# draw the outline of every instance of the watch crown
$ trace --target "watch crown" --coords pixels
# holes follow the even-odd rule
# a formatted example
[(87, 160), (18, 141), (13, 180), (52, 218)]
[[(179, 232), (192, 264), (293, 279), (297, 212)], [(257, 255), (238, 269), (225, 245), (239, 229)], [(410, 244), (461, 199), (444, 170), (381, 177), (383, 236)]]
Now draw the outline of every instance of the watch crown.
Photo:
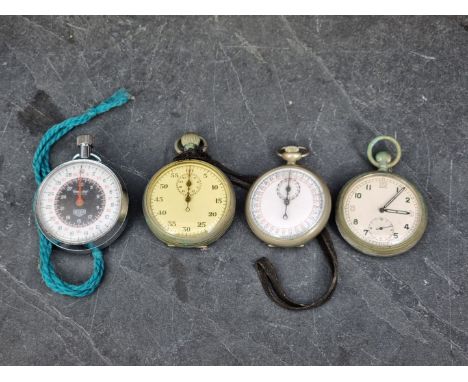
[(94, 138), (92, 135), (88, 134), (83, 134), (85, 135), (81, 135), (77, 136), (77, 140), (76, 141), (78, 146), (86, 145), (91, 146), (94, 144)]
[(309, 151), (305, 147), (299, 146), (285, 146), (278, 150), (277, 154), (284, 159), (287, 163), (288, 164), (292, 165), (296, 164), (297, 161), (306, 156), (309, 155)]
[(94, 142), (94, 138), (93, 136), (88, 134), (83, 134), (85, 135), (81, 135), (77, 136), (77, 145), (80, 149), (80, 152), (79, 157), (83, 159), (87, 159), (90, 157), (91, 153), (91, 146), (92, 148)]
[(175, 149), (177, 153), (181, 153), (188, 150), (192, 149), (199, 148), (204, 152), (206, 151), (208, 146), (206, 140), (198, 134), (191, 132), (186, 133), (180, 138), (175, 142)]

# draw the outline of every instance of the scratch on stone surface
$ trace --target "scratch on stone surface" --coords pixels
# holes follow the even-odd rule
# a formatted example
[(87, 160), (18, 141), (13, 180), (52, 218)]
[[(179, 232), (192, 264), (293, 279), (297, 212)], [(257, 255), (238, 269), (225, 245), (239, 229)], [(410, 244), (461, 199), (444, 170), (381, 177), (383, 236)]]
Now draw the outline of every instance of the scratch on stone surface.
[(0, 139), (3, 139), (3, 137), (8, 127), (9, 123), (11, 119), (12, 113), (13, 115), (13, 111), (14, 110), (10, 111), (9, 115), (4, 127), (0, 136)]
[(425, 139), (426, 152), (427, 162), (427, 172), (425, 186), (426, 191), (429, 187), (429, 183), (431, 174), (432, 163), (431, 162), (431, 153), (429, 141), (426, 130), (426, 128), (421, 123), (422, 132)]
[[(288, 364), (270, 348), (262, 343), (258, 342), (251, 337), (249, 332), (246, 336), (241, 336), (237, 333), (233, 333), (231, 330), (222, 328), (219, 323), (210, 318), (207, 313), (196, 306), (188, 302), (183, 302), (179, 300), (178, 306), (188, 315), (191, 316), (187, 309), (191, 309), (200, 315), (204, 319), (212, 323), (216, 332), (219, 331), (233, 335), (242, 340), (247, 340), (254, 345), (265, 349), (280, 362), (284, 364)], [(154, 283), (154, 279), (145, 275), (126, 266), (122, 266), (130, 278), (136, 283), (141, 286), (144, 291), (152, 290), (153, 292), (156, 287), (161, 292), (160, 294), (172, 299), (173, 295), (158, 285)], [(147, 288), (147, 282), (151, 282), (152, 288)], [(158, 293), (151, 293), (152, 298), (159, 295)]]
[(88, 31), (88, 29), (78, 26), (75, 25), (68, 22), (65, 24), (74, 29), (80, 30), (86, 32)]
[(230, 66), (234, 73), (239, 87), (239, 91), (241, 95), (243, 102), (244, 105), (250, 117), (250, 119), (254, 127), (255, 128), (262, 139), (265, 145), (267, 145), (267, 143), (266, 139), (264, 135), (258, 126), (255, 120), (255, 116), (250, 106), (250, 104), (243, 90), (243, 88), (242, 83), (241, 83), (239, 74), (233, 63), (232, 59), (228, 56), (223, 46), (224, 45), (220, 45), (221, 49), (222, 50), (225, 57), (229, 60)]
[(242, 359), (241, 361), (233, 352), (222, 340), (218, 340), (218, 341), (228, 352), (232, 357), (238, 361), (240, 365), (243, 365)]
[(109, 365), (112, 364), (111, 360), (102, 354), (97, 347), (89, 333), (85, 328), (69, 317), (65, 315), (46, 300), (43, 295), (36, 290), (31, 288), (22, 281), (18, 279), (9, 272), (3, 264), (0, 264), (0, 269), (14, 284), (18, 285), (20, 289), (24, 291), (28, 294), (37, 298), (45, 307), (49, 312), (41, 309), (33, 303), (29, 302), (14, 289), (0, 282), (3, 285), (7, 288), (12, 290), (15, 294), (27, 304), (60, 324), (65, 330), (69, 330), (62, 324), (65, 322), (77, 329), (79, 333), (81, 333), (88, 342), (95, 352), (101, 359), (104, 363)]
[(336, 87), (344, 98), (346, 99), (350, 109), (352, 112), (364, 125), (375, 133), (380, 135), (380, 133), (374, 126), (370, 125), (354, 107), (353, 105), (353, 101), (340, 82), (338, 82), (332, 73), (325, 64), (321, 58), (302, 42), (301, 42), (296, 33), (285, 16), (280, 16), (286, 28), (292, 36), (293, 40), (289, 39), (288, 40), (293, 47), (296, 47), (297, 50), (308, 53), (319, 65), (322, 70), (326, 75), (332, 82)]
[[(325, 104), (326, 103), (322, 102), (320, 109), (314, 124), (313, 126), (313, 130), (308, 139), (309, 143), (309, 146), (312, 146), (312, 141), (315, 137), (316, 132), (319, 125), (320, 120)], [(311, 126), (312, 128), (312, 125)]]
[(132, 167), (124, 165), (120, 165), (119, 167), (123, 170), (128, 172), (141, 178), (147, 181), (149, 181), (149, 179), (145, 174), (138, 170)]
[(236, 32), (235, 35), (238, 38), (241, 43), (241, 47), (242, 47), (254, 56), (258, 61), (262, 63), (266, 63), (266, 62), (256, 46), (253, 45), (249, 43), (247, 39), (244, 38), (241, 34)]
[(319, 18), (319, 16), (315, 16), (316, 26), (316, 32), (319, 33), (320, 33), (321, 22)]
[[(289, 113), (288, 112), (286, 101), (282, 87), (280, 79), (278, 73), (277, 68), (275, 64), (271, 64), (276, 77), (282, 100), (284, 112), (285, 112), (286, 123), (288, 128), (290, 127)], [(297, 138), (298, 131), (298, 127), (296, 130), (295, 139)]]
[(95, 302), (92, 316), (89, 330), (87, 331), (90, 333), (92, 332), (94, 324), (95, 314), (96, 316), (96, 311), (98, 303), (99, 295), (99, 288), (96, 293), (95, 300)]
[(218, 128), (216, 122), (216, 74), (217, 66), (218, 50), (218, 46), (216, 46), (215, 53), (215, 59), (213, 71), (212, 95), (213, 111), (213, 126), (215, 138), (216, 143), (218, 140), (218, 135), (217, 137)]
[(29, 19), (29, 18), (23, 16), (19, 16), (31, 24), (37, 27), (42, 30), (47, 32), (47, 33), (52, 35), (64, 42), (68, 43), (65, 39), (54, 32), (48, 29), (34, 21)]
[(369, 353), (363, 349), (361, 347), (360, 351), (367, 355), (372, 360), (373, 360), (377, 361), (380, 365), (385, 364), (382, 360)]
[(436, 60), (436, 57), (430, 56), (425, 55), (417, 52), (411, 51), (408, 53), (415, 55), (416, 55), (428, 60)]
[(428, 258), (424, 256), (424, 261), (428, 267), (432, 269), (436, 275), (437, 274), (440, 277), (447, 281), (450, 287), (458, 293), (462, 292), (461, 291), (461, 288), (446, 274), (442, 268)]
[(69, 350), (69, 346), (67, 342), (63, 337), (63, 336), (58, 333), (54, 328), (52, 331), (59, 339), (63, 344), (66, 352), (77, 361), (79, 365), (83, 365), (83, 363), (80, 358)]
[(50, 59), (46, 55), (46, 60), (48, 64), (56, 75), (61, 82), (64, 82), (62, 77), (60, 75), (55, 67), (52, 63)]
[[(452, 197), (453, 168), (453, 159), (450, 160), (449, 179), (449, 184), (448, 207), (448, 224), (450, 225), (452, 221), (451, 217)], [(451, 291), (451, 286), (449, 281), (448, 283), (448, 296), (449, 318), (449, 335), (450, 349), (451, 353), (453, 352), (452, 329), (452, 314)], [(446, 264), (447, 272), (447, 278), (448, 276), (447, 282), (450, 278), (450, 262), (451, 240), (452, 235), (450, 230), (448, 230), (447, 251), (447, 266)], [(453, 356), (452, 358), (452, 365), (453, 363)]]

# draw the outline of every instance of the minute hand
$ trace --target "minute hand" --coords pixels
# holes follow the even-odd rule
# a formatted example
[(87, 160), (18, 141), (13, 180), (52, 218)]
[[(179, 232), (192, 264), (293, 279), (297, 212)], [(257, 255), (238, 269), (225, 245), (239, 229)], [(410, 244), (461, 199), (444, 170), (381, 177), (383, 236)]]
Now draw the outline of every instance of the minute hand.
[(400, 214), (408, 215), (411, 213), (408, 211), (400, 210), (390, 209), (384, 208), (383, 211), (384, 212)]
[(382, 212), (403, 192), (406, 188), (407, 187), (402, 187), (387, 203), (379, 210)]

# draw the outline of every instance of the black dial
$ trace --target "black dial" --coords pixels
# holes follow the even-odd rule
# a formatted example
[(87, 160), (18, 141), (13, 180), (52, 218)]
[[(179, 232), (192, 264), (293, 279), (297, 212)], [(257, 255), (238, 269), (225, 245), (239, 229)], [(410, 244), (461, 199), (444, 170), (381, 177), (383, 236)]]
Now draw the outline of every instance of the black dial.
[(98, 219), (103, 213), (105, 205), (105, 194), (101, 187), (92, 179), (79, 177), (71, 180), (62, 185), (58, 191), (55, 198), (54, 207), (59, 218), (64, 224), (73, 227), (82, 227), (90, 225)]

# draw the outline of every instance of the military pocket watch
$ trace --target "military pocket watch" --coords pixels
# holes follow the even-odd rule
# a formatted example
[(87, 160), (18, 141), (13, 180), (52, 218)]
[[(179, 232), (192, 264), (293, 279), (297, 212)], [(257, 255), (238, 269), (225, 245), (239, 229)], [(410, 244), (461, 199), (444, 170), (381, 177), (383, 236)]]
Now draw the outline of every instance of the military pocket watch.
[(287, 247), (293, 247), (302, 246), (317, 236), (325, 226), (329, 218), (331, 209), (331, 196), (327, 186), (320, 176), (305, 168), (296, 164), (298, 160), (308, 155), (308, 151), (305, 147), (287, 146), (278, 151), (278, 155), (286, 161), (285, 165), (273, 169), (260, 176), (251, 187), (246, 200), (246, 218), (251, 229), (256, 236), (270, 246)]
[(126, 224), (129, 201), (125, 186), (117, 174), (102, 162), (99, 156), (91, 152), (94, 138), (90, 135), (79, 135), (76, 142), (81, 151), (73, 159), (56, 167), (42, 182), (36, 194), (34, 205), (36, 221), (39, 228), (47, 239), (60, 248), (77, 253), (88, 253), (94, 248), (103, 248), (109, 245), (120, 235)]
[[(400, 176), (392, 173), (392, 169), (399, 161), (401, 157), (401, 148), (397, 140), (389, 136), (379, 136), (372, 140), (368, 146), (367, 154), (369, 161), (379, 170), (362, 174), (353, 178), (344, 186), (339, 195), (336, 213), (336, 222), (339, 230), (344, 239), (352, 246), (363, 253), (376, 256), (392, 256), (404, 253), (416, 245), (423, 235), (427, 224), (427, 209), (422, 196), (418, 190), (411, 182)], [(381, 141), (388, 141), (394, 145), (396, 150), (396, 155), (393, 159), (388, 151), (378, 152), (374, 157), (373, 150), (374, 146)]]
[(226, 175), (216, 166), (206, 161), (207, 140), (193, 133), (186, 133), (175, 144), (175, 149), (178, 154), (173, 162), (163, 167), (152, 177), (147, 186), (144, 194), (143, 205), (144, 216), (149, 227), (156, 237), (169, 246), (205, 248), (223, 235), (231, 225), (235, 211), (235, 196), (232, 184)]

